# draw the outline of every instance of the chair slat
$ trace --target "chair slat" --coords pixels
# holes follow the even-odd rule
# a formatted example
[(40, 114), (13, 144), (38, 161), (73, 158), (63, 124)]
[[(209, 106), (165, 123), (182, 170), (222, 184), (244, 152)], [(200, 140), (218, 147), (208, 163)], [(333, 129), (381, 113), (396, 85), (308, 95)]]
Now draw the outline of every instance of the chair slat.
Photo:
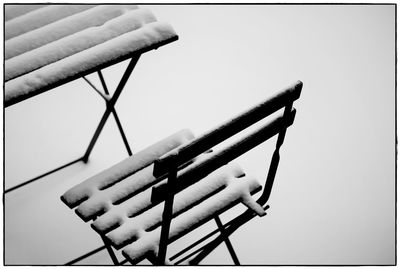
[[(294, 101), (300, 97), (302, 86), (302, 81), (297, 81), (296, 83), (286, 88), (277, 94), (265, 100), (224, 123), (192, 141), (176, 149), (174, 152), (177, 156), (175, 160), (179, 165), (186, 162), (195, 156), (211, 148), (248, 127), (282, 108), (289, 103)], [(172, 160), (168, 154), (156, 160), (154, 174), (157, 176), (161, 175), (167, 172)]]

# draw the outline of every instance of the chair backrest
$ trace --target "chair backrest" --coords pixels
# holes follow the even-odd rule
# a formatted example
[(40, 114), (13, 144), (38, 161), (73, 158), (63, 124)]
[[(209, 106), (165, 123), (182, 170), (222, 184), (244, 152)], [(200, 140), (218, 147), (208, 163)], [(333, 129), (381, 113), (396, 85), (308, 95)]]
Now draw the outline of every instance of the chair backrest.
[[(279, 149), (283, 143), (286, 130), (293, 123), (296, 111), (293, 107), (293, 102), (299, 98), (302, 90), (302, 82), (298, 81), (293, 85), (285, 89), (276, 95), (266, 100), (201, 136), (175, 149), (156, 160), (154, 164), (153, 175), (158, 177), (167, 175), (168, 180), (152, 188), (152, 195), (151, 199), (153, 203), (158, 203), (165, 200), (164, 206), (163, 219), (157, 260), (159, 264), (164, 264), (169, 237), (169, 232), (173, 208), (174, 195), (195, 183), (217, 169), (250, 150), (265, 141), (278, 134), (277, 142), (262, 195), (257, 201), (257, 205), (251, 202), (249, 208), (253, 210), (260, 215), (266, 214), (261, 207), (268, 201), (271, 191), (279, 161)], [(204, 160), (199, 161), (177, 177), (179, 168), (187, 163), (192, 161), (198, 155), (203, 153), (252, 125), (282, 108), (284, 109), (283, 114), (237, 141), (229, 146), (209, 154)]]
[[(257, 105), (224, 123), (199, 137), (192, 140), (157, 159), (154, 163), (153, 175), (157, 177), (168, 174), (172, 169), (176, 169), (180, 166), (184, 165), (200, 154), (205, 152), (224, 141), (277, 111), (282, 108), (286, 108), (282, 115), (265, 124), (238, 141), (227, 147), (211, 153), (207, 158), (203, 160), (191, 169), (180, 175), (179, 184), (175, 186), (175, 193), (194, 183), (206, 175), (243, 154), (277, 134), (286, 130), (293, 122), (295, 117), (296, 111), (292, 106), (294, 101), (300, 97), (303, 82), (299, 81), (283, 90), (276, 95), (263, 101)], [(166, 187), (166, 182), (153, 188), (153, 197), (154, 201), (165, 199)], [(280, 145), (284, 141), (277, 141)]]

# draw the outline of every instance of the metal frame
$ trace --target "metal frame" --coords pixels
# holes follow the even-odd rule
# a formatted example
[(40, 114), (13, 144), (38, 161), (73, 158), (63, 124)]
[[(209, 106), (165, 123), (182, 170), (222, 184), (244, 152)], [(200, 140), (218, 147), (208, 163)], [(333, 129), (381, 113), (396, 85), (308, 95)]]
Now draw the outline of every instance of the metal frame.
[[(223, 124), (219, 127), (188, 143), (171, 154), (165, 155), (155, 161), (153, 175), (160, 176), (167, 173), (168, 177), (167, 182), (152, 189), (152, 201), (165, 200), (157, 262), (156, 265), (164, 265), (169, 239), (169, 231), (172, 218), (173, 199), (175, 194), (184, 188), (196, 182), (209, 173), (229, 162), (274, 136), (278, 135), (275, 149), (272, 156), (263, 192), (256, 203), (268, 208), (267, 202), (269, 198), (280, 159), (279, 151), (284, 141), (287, 128), (293, 124), (296, 112), (293, 108), (293, 102), (299, 98), (302, 90), (302, 82), (298, 82), (272, 98), (265, 101)], [(283, 115), (248, 135), (238, 142), (228, 148), (223, 150), (211, 157), (201, 165), (189, 172), (187, 177), (181, 176), (180, 187), (175, 183), (179, 166), (184, 164), (199, 154), (204, 152), (275, 112), (284, 107)], [(190, 261), (190, 265), (197, 265), (224, 240), (235, 265), (240, 265), (238, 258), (229, 239), (231, 234), (255, 215), (254, 211), (249, 209), (242, 214), (232, 220), (227, 228), (223, 225), (218, 216), (214, 216), (220, 235), (200, 249), (189, 255), (185, 259), (189, 258), (199, 252), (197, 256)]]
[(106, 109), (97, 127), (83, 156), (77, 159), (62, 165), (50, 171), (44, 173), (38, 176), (8, 189), (4, 191), (5, 194), (18, 189), (24, 186), (34, 182), (46, 176), (76, 163), (80, 161), (87, 163), (87, 162), (96, 142), (102, 131), (111, 113), (115, 120), (122, 139), (125, 147), (129, 156), (131, 156), (132, 152), (115, 108), (115, 105), (130, 76), (140, 57), (140, 54), (132, 57), (113, 95), (111, 97), (106, 84), (106, 83), (102, 74), (101, 69), (97, 70), (96, 71), (98, 75), (101, 82), (104, 93), (97, 89), (91, 81), (84, 76), (81, 77), (105, 100)]

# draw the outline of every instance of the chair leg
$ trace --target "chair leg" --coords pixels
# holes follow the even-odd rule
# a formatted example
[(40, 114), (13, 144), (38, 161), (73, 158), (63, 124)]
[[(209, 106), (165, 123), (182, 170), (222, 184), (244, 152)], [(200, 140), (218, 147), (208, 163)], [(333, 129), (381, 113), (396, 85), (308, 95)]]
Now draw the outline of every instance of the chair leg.
[[(225, 231), (225, 236), (229, 236), (244, 224), (257, 215), (253, 212), (255, 211), (248, 210), (243, 213), (234, 219), (229, 222), (230, 224), (228, 227), (224, 229)], [(215, 239), (204, 246), (199, 254), (188, 263), (191, 265), (197, 265), (216, 248), (220, 244), (224, 241), (225, 238), (222, 234)], [(269, 204), (263, 207), (265, 211), (269, 208)]]
[(162, 223), (158, 253), (157, 261), (158, 265), (165, 265), (167, 249), (169, 237), (169, 233), (172, 216), (173, 212), (174, 192), (174, 186), (177, 176), (177, 169), (174, 162), (173, 164), (172, 162), (167, 181), (168, 189), (168, 194), (166, 199), (164, 203), (164, 209), (162, 217)]
[(114, 93), (114, 94), (107, 103), (107, 107), (101, 119), (93, 136), (85, 153), (83, 157), (83, 161), (86, 163), (95, 144), (108, 118), (113, 111), (115, 111), (114, 107), (120, 95), (130, 76), (139, 59), (140, 55), (133, 57), (127, 67)]
[(224, 227), (218, 215), (215, 218), (216, 223), (221, 234), (224, 238), (225, 243), (230, 254), (235, 265), (240, 265), (239, 259), (238, 258), (230, 241), (228, 236), (226, 235)]
[(101, 237), (107, 250), (114, 265), (119, 265), (119, 262), (112, 248), (110, 243), (106, 237), (102, 235)]

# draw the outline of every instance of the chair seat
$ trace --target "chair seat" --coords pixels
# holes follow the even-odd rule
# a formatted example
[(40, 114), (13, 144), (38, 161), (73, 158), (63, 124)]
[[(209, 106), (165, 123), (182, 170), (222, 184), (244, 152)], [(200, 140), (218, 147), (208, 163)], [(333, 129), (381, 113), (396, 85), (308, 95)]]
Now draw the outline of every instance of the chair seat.
[[(157, 256), (160, 236), (164, 204), (152, 201), (152, 187), (166, 182), (165, 177), (154, 178), (153, 173), (153, 161), (187, 141), (193, 139), (193, 135), (189, 131), (185, 130), (173, 135), (138, 153), (74, 187), (65, 193), (61, 198), (70, 208), (76, 207), (75, 212), (85, 221), (94, 220), (90, 226), (101, 235), (105, 235), (116, 249), (123, 249), (122, 254), (133, 263), (139, 262), (145, 258)], [(255, 178), (245, 175), (244, 171), (236, 164), (230, 163), (216, 170), (198, 182), (186, 188), (175, 195), (173, 210), (173, 216), (169, 236), (169, 242), (177, 239), (221, 213), (240, 202), (263, 216), (264, 212), (251, 196), (262, 188)], [(179, 184), (180, 176), (208, 157), (212, 153), (208, 152), (202, 154), (191, 163), (182, 167), (178, 173), (177, 181)]]
[(25, 99), (74, 79), (92, 72), (97, 68), (102, 68), (126, 59), (135, 52), (142, 53), (177, 39), (177, 35), (169, 24), (158, 21), (149, 10), (141, 9), (134, 5), (101, 5), (97, 6), (89, 5), (51, 5), (38, 8), (32, 11), (7, 21), (5, 25), (6, 32), (5, 53), (5, 104), (16, 102), (16, 100)]
[[(156, 180), (152, 175), (152, 171), (149, 169), (155, 160), (169, 151), (177, 147), (194, 138), (190, 130), (184, 129), (140, 151), (119, 163), (75, 186), (61, 196), (62, 201), (71, 208), (78, 207), (77, 211), (83, 220), (87, 221), (96, 217), (101, 211), (106, 209), (103, 204), (100, 204), (95, 201), (100, 201), (104, 191), (112, 193), (115, 189), (115, 193), (119, 194), (123, 191), (130, 191), (134, 192), (142, 188)], [(111, 204), (116, 202), (114, 195), (110, 202)], [(121, 191), (121, 184), (126, 184)], [(147, 182), (141, 179), (145, 178)]]
[[(255, 203), (251, 195), (262, 189), (261, 186), (255, 178), (246, 176), (241, 168), (236, 164), (228, 164), (212, 173), (199, 182), (189, 187), (176, 195), (174, 200), (173, 217), (169, 233), (169, 242), (172, 242), (237, 204), (241, 202), (247, 206), (252, 207), (251, 203)], [(134, 264), (139, 262), (147, 257), (157, 257), (161, 230), (163, 208), (163, 204), (160, 204), (132, 218), (122, 217), (122, 214), (118, 216), (122, 224), (108, 233), (107, 236), (114, 247), (119, 248), (126, 246), (121, 253)], [(104, 222), (101, 217), (93, 223), (93, 227), (99, 227), (103, 228)], [(106, 220), (108, 216), (104, 215)]]

